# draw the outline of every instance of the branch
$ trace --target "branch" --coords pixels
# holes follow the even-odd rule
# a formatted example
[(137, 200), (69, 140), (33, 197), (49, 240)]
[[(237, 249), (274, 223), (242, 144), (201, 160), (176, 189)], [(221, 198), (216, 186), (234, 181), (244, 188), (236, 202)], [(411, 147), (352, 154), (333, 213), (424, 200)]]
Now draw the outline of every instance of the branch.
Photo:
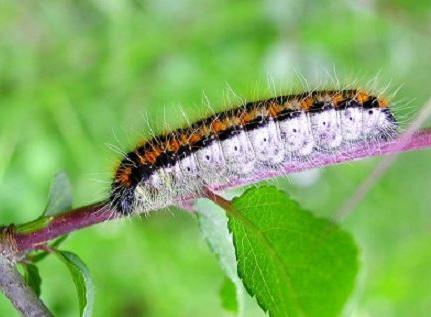
[[(0, 245), (1, 254), (0, 259), (0, 288), (7, 298), (8, 297), (18, 311), (20, 311), (23, 316), (36, 317), (41, 317), (52, 316), (48, 309), (29, 286), (25, 283), (21, 275), (17, 269), (14, 261), (7, 257), (7, 246), (3, 245)], [(7, 241), (6, 238), (3, 242)]]
[[(298, 172), (309, 169), (316, 168), (353, 161), (365, 158), (423, 149), (431, 147), (431, 129), (426, 129), (412, 135), (408, 140), (392, 141), (380, 143), (372, 148), (360, 143), (354, 145), (345, 150), (340, 151), (336, 154), (328, 153), (320, 153), (313, 156), (310, 160), (291, 163), (287, 164), (278, 170), (263, 172), (250, 178), (239, 178), (227, 183), (210, 186), (209, 189), (215, 191), (226, 189), (256, 182), (273, 177), (285, 175), (289, 173)], [(52, 217), (49, 222), (45, 227), (29, 232), (15, 232), (13, 237), (17, 253), (31, 250), (39, 247), (49, 241), (70, 232), (99, 223), (114, 219), (121, 217), (121, 215), (110, 209), (106, 202), (99, 202), (91, 205), (86, 206)], [(187, 205), (187, 201), (198, 197), (187, 197), (177, 205)]]
[(100, 223), (120, 217), (119, 213), (109, 209), (109, 204), (103, 201), (86, 206), (81, 207), (52, 217), (48, 224), (44, 227), (34, 231), (28, 232), (19, 232), (19, 229), (14, 235), (16, 248), (17, 252), (21, 252), (34, 249), (40, 245), (71, 232), (77, 230), (99, 223)]

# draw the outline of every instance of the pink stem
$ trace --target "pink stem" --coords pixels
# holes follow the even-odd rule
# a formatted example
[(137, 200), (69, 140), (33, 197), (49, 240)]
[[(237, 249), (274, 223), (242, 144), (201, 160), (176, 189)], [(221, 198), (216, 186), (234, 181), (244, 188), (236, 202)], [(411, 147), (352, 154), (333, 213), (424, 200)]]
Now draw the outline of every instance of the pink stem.
[[(371, 147), (364, 144), (356, 144), (351, 146), (347, 149), (342, 151), (337, 150), (337, 154), (327, 153), (321, 153), (317, 154), (310, 160), (298, 162), (290, 163), (284, 166), (279, 170), (259, 173), (251, 178), (243, 179), (238, 179), (228, 183), (212, 186), (211, 190), (221, 190), (239, 186), (290, 173), (352, 161), (368, 157), (372, 157), (408, 151), (424, 149), (431, 147), (431, 129), (425, 129), (412, 135), (408, 140), (404, 140), (385, 142), (374, 145)], [(16, 232), (14, 236), (16, 242), (15, 247), (17, 252), (35, 249), (39, 245), (73, 231), (112, 219), (119, 218), (119, 214), (109, 208), (107, 202), (99, 202), (94, 204), (76, 209), (56, 216), (44, 227), (31, 232), (25, 233)]]
[(15, 232), (16, 248), (18, 252), (37, 248), (38, 245), (46, 242), (76, 230), (109, 220), (118, 218), (119, 214), (112, 210), (109, 210), (108, 205), (104, 202), (99, 202), (90, 205), (81, 207), (56, 216), (50, 221), (48, 225), (38, 230), (26, 233)]
[(409, 151), (425, 149), (431, 147), (431, 128), (425, 129), (413, 134), (406, 140), (402, 135), (398, 140), (376, 143), (371, 146), (365, 142), (355, 144), (343, 150), (337, 149), (337, 153), (317, 153), (309, 160), (290, 162), (282, 167), (280, 170), (264, 171), (249, 178), (237, 179), (225, 184), (219, 184), (210, 188), (217, 191), (249, 184), (275, 177), (311, 169), (353, 161), (369, 157), (373, 157)]

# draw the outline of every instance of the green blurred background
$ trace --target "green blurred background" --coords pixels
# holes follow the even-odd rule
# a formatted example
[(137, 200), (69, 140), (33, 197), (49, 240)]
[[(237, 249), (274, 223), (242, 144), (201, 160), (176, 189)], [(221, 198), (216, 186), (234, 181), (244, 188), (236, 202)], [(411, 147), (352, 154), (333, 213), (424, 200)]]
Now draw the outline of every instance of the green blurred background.
[[(389, 86), (389, 93), (404, 85), (395, 98), (402, 116), (416, 111), (429, 98), (431, 73), (431, 5), (429, 1), (386, 0), (286, 1), (169, 0), (17, 1), (0, 1), (0, 224), (19, 223), (35, 219), (44, 207), (51, 179), (56, 172), (64, 169), (70, 175), (74, 189), (74, 205), (83, 205), (105, 197), (120, 150), (128, 150), (152, 129), (159, 131), (184, 124), (183, 110), (189, 118), (198, 118), (208, 109), (203, 105), (207, 98), (216, 109), (238, 101), (227, 87), (242, 97), (254, 98), (269, 94), (268, 75), (280, 91), (298, 85), (302, 75), (312, 87), (317, 83), (357, 79), (364, 83), (378, 75), (378, 87)], [(96, 287), (95, 316), (230, 316), (222, 308), (218, 293), (224, 278), (223, 273), (200, 234), (196, 216), (174, 209), (147, 216), (99, 225), (72, 234), (62, 247), (81, 256), (92, 272)], [(362, 265), (354, 295), (345, 310), (345, 316), (427, 316), (431, 311), (431, 151), (402, 154), (359, 206), (342, 224), (360, 244)], [(302, 204), (317, 214), (331, 216), (381, 159), (377, 158), (306, 173), (276, 182)], [(43, 279), (42, 297), (57, 316), (76, 316), (78, 312), (75, 290), (66, 268), (54, 258), (47, 258), (40, 266)], [(16, 316), (10, 303), (0, 297), (0, 316)], [(263, 316), (249, 298), (245, 316)]]

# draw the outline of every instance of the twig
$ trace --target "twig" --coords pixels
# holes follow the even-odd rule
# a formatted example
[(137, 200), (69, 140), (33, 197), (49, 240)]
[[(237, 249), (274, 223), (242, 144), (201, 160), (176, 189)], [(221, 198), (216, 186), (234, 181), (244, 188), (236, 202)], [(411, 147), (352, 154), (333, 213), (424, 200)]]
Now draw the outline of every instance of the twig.
[(109, 209), (109, 205), (103, 201), (86, 206), (78, 208), (56, 216), (44, 227), (38, 230), (20, 233), (21, 232), (16, 232), (14, 236), (15, 240), (15, 244), (18, 252), (34, 249), (40, 245), (58, 237), (62, 236), (70, 232), (77, 230), (99, 223), (100, 223), (120, 217), (119, 213)]
[(205, 187), (203, 189), (203, 193), (205, 197), (209, 199), (222, 208), (227, 212), (231, 212), (229, 211), (233, 208), (232, 207), (231, 201), (228, 200), (218, 195), (209, 189)]
[(25, 283), (21, 275), (17, 270), (14, 262), (4, 256), (0, 256), (0, 288), (5, 295), (9, 298), (18, 311), (20, 311), (23, 316), (34, 317), (41, 317), (52, 316), (49, 310), (37, 296), (33, 290)]

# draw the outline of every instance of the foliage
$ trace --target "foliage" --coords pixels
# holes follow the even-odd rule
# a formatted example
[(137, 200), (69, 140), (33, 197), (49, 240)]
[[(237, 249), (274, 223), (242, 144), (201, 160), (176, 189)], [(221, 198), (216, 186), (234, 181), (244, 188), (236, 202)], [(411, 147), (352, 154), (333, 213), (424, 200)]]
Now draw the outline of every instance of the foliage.
[(51, 186), (48, 202), (43, 214), (45, 216), (53, 216), (55, 215), (71, 209), (72, 205), (72, 193), (71, 184), (67, 174), (63, 172), (56, 175), (53, 182)]
[(239, 306), (237, 296), (237, 286), (233, 283), (231, 279), (227, 278), (226, 277), (221, 288), (220, 289), (220, 296), (222, 304), (222, 305), (225, 309), (234, 313), (238, 313), (239, 311)]
[(233, 202), (229, 220), (229, 227), (233, 234), (238, 264), (238, 272), (250, 294), (255, 295), (261, 307), (273, 316), (337, 316), (351, 292), (358, 267), (357, 252), (356, 247), (350, 235), (328, 220), (316, 218), (274, 187), (251, 188)]
[(37, 296), (40, 296), (40, 288), (42, 280), (39, 274), (39, 271), (36, 265), (29, 263), (24, 265), (23, 264), (24, 270), (24, 279), (27, 284), (33, 289)]
[(243, 309), (243, 289), (242, 284), (237, 274), (237, 263), (232, 238), (228, 230), (227, 223), (227, 218), (225, 215), (225, 211), (210, 201), (205, 199), (199, 199), (194, 206), (197, 211), (201, 231), (211, 250), (218, 260), (221, 267), (226, 275), (220, 290), (220, 296), (223, 307), (230, 311), (234, 311), (241, 315)]
[(55, 251), (56, 255), (65, 263), (69, 270), (76, 288), (77, 293), (78, 297), (80, 316), (87, 317), (92, 316), (92, 312), (94, 299), (94, 286), (87, 267), (77, 255), (73, 253), (66, 251)]

